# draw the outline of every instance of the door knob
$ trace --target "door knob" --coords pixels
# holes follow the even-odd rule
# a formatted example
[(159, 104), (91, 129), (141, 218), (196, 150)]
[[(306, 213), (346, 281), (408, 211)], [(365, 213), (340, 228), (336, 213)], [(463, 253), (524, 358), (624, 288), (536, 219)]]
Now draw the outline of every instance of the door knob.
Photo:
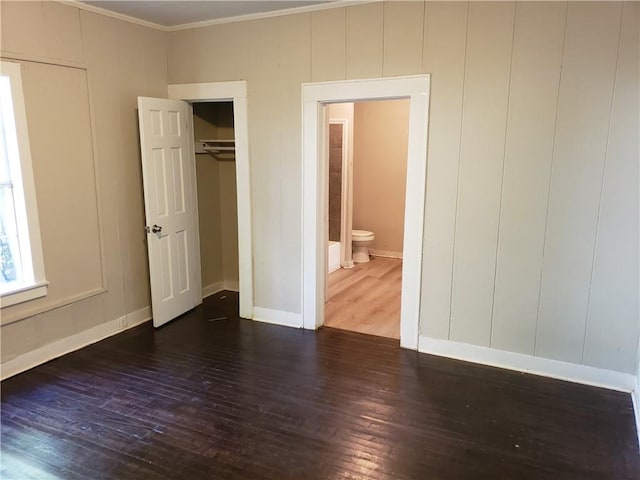
[(158, 233), (162, 232), (162, 227), (156, 224), (155, 224), (151, 227), (146, 226), (145, 229), (147, 233)]

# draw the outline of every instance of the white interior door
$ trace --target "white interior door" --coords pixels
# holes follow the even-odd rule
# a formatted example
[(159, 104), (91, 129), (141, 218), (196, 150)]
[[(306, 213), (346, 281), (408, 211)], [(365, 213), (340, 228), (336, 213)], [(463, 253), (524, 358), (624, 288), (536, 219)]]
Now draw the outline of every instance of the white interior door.
[(199, 257), (196, 246), (197, 227), (196, 222), (195, 165), (191, 149), (193, 143), (188, 116), (190, 107), (184, 101), (138, 97), (138, 105), (144, 193), (152, 305), (153, 325), (158, 327), (196, 306), (201, 300), (198, 282)]

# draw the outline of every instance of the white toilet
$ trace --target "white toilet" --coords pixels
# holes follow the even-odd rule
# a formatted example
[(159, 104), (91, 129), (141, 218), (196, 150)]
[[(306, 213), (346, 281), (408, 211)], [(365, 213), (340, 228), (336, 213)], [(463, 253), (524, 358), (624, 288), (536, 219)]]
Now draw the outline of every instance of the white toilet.
[(373, 232), (362, 230), (352, 230), (352, 258), (355, 263), (364, 263), (370, 261), (369, 252), (369, 246), (372, 244), (375, 237)]

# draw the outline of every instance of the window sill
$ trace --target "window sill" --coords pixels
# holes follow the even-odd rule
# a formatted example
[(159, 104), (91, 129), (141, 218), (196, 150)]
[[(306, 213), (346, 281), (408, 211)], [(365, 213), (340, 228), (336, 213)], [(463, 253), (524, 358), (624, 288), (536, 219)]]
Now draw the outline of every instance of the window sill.
[(47, 295), (48, 281), (43, 281), (32, 285), (8, 292), (0, 294), (0, 308), (3, 308), (43, 297)]

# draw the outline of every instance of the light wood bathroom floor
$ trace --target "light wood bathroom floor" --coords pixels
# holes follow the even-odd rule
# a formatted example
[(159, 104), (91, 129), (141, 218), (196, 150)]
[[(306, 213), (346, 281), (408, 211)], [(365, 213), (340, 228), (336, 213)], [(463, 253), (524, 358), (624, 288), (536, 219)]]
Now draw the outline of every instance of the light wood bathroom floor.
[(371, 262), (358, 264), (352, 269), (339, 269), (328, 276), (328, 290), (327, 301), (325, 305), (325, 326), (396, 339), (400, 338), (400, 300), (401, 294), (402, 260), (382, 257), (372, 257)]

